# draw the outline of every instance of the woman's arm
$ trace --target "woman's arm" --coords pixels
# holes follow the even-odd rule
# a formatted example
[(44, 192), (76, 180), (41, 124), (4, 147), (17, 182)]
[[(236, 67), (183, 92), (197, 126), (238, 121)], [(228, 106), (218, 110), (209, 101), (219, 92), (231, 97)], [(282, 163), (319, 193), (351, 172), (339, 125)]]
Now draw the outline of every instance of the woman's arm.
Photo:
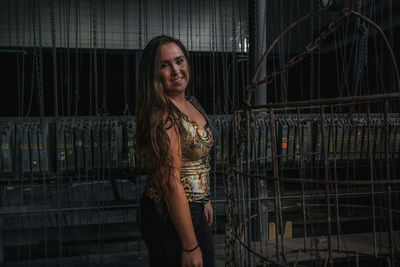
[[(181, 167), (181, 151), (180, 140), (177, 128), (175, 127), (170, 127), (167, 131), (170, 140), (170, 151), (172, 162), (172, 176), (169, 180), (169, 188), (166, 193), (165, 197), (170, 217), (180, 237), (183, 249), (190, 250), (198, 245), (193, 226), (188, 202), (182, 185), (180, 181)], [(203, 267), (202, 258), (202, 254), (200, 248), (198, 248), (193, 251), (189, 252), (182, 251), (181, 257), (182, 261), (182, 267)]]
[(211, 205), (211, 200), (209, 200), (209, 202), (205, 204), (204, 209), (204, 213), (207, 221), (210, 226), (213, 224), (214, 215), (213, 210), (212, 203)]

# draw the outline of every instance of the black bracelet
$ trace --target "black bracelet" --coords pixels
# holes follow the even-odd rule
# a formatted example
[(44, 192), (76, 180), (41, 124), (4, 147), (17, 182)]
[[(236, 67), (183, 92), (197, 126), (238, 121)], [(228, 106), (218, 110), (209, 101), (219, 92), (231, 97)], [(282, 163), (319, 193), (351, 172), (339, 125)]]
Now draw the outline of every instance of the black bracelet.
[(194, 251), (199, 247), (199, 243), (197, 243), (197, 244), (194, 248), (190, 249), (186, 249), (182, 248), (182, 251), (187, 252), (189, 253)]

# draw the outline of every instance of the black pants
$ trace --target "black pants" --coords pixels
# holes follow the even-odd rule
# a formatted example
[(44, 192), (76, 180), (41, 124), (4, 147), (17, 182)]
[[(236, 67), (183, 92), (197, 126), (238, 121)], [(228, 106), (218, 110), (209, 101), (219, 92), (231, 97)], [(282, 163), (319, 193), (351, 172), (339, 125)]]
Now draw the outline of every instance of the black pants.
[[(167, 211), (166, 207), (157, 207), (152, 199), (151, 199), (143, 195), (141, 202), (141, 235), (146, 244), (148, 249), (151, 267), (181, 267), (181, 248), (182, 250), (180, 239), (171, 220)], [(204, 267), (214, 267), (214, 250), (211, 232), (204, 213), (204, 204), (198, 203), (189, 203), (192, 220), (197, 240), (202, 251)]]

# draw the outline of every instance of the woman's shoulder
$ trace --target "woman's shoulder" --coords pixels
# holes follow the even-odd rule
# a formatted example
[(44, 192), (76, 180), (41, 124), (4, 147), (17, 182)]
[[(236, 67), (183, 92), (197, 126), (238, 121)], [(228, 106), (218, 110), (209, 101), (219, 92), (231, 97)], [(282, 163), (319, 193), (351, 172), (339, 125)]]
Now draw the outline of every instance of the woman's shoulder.
[(187, 97), (186, 95), (186, 100), (187, 100), (193, 104), (193, 103), (200, 104), (198, 100), (192, 95), (188, 95)]
[(196, 107), (202, 114), (206, 118), (207, 122), (213, 133), (213, 134), (217, 134), (218, 130), (216, 127), (212, 116), (209, 116), (203, 107), (197, 99), (193, 96), (187, 96), (186, 99)]
[(203, 113), (203, 115), (206, 115), (206, 112), (203, 107), (200, 103), (195, 97), (190, 95), (191, 96), (187, 96), (186, 99), (199, 110), (200, 110), (201, 113)]

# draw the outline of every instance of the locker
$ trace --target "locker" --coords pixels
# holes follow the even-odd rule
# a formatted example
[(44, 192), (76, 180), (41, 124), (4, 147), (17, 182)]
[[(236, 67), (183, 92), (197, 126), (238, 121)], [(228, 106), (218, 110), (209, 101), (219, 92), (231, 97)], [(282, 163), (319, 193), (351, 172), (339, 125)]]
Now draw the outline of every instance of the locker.
[(270, 164), (272, 164), (272, 138), (271, 123), (270, 125), (271, 121), (267, 116), (264, 119), (265, 131), (266, 141), (266, 148), (265, 146), (266, 152), (266, 162)]
[(296, 155), (296, 147), (298, 140), (298, 129), (297, 124), (299, 123), (297, 119), (294, 119), (294, 117), (289, 115), (286, 119), (288, 130), (287, 147), (286, 151), (287, 155), (287, 163), (292, 165), (295, 163)]
[(222, 141), (222, 146), (221, 144), (222, 150), (221, 149), (222, 159), (222, 166), (227, 166), (229, 163), (230, 158), (232, 154), (232, 147), (234, 144), (233, 139), (234, 131), (232, 121), (229, 117), (224, 117), (221, 123), (222, 131), (222, 137), (221, 135)]
[(276, 121), (277, 141), (277, 148), (278, 160), (283, 163), (285, 163), (287, 159), (288, 140), (289, 136), (288, 127), (287, 123), (284, 117), (280, 116), (281, 117), (278, 117)]
[(83, 126), (84, 124), (83, 120), (76, 120), (74, 124), (73, 130), (74, 142), (75, 160), (75, 164), (76, 172), (83, 172), (85, 169), (85, 161), (84, 134)]
[(397, 117), (391, 116), (391, 118), (389, 120), (389, 138), (390, 158), (394, 158), (392, 159), (398, 158), (400, 149), (399, 144), (400, 133), (399, 130), (399, 118)]
[(344, 150), (344, 141), (345, 123), (343, 118), (339, 117), (338, 117), (335, 123), (336, 123), (335, 130), (335, 142), (336, 154), (335, 156), (338, 163), (342, 161), (343, 160)]
[(102, 169), (107, 169), (111, 167), (110, 164), (110, 146), (109, 148), (110, 143), (109, 128), (109, 123), (108, 119), (102, 119), (99, 123), (99, 135), (100, 139), (99, 143), (100, 147), (101, 162), (100, 167)]
[(321, 121), (316, 119), (313, 119), (313, 131), (312, 146), (313, 148), (311, 153), (315, 155), (312, 157), (312, 161), (316, 163), (316, 164), (320, 163), (321, 160), (323, 160), (323, 156), (322, 155), (323, 151), (322, 138), (322, 130)]
[(361, 159), (362, 146), (363, 138), (362, 134), (363, 132), (362, 128), (363, 124), (363, 122), (360, 114), (358, 114), (353, 117), (352, 123), (354, 131), (353, 132), (354, 145), (352, 146), (354, 147), (353, 152), (353, 160), (357, 160)]
[(76, 169), (75, 166), (75, 160), (74, 135), (73, 122), (68, 120), (57, 121), (56, 128), (56, 140), (57, 166), (58, 170), (63, 174), (70, 174), (74, 173)]
[(348, 155), (348, 159), (352, 161), (356, 159), (357, 159), (357, 149), (358, 131), (357, 126), (353, 119), (351, 118), (350, 117), (349, 138), (349, 148), (348, 146), (349, 151)]
[(126, 123), (127, 119), (128, 118), (124, 117), (118, 121), (116, 126), (117, 128), (118, 151), (117, 156), (117, 160), (118, 164), (117, 168), (119, 169), (123, 169), (124, 167), (124, 163), (123, 161), (125, 157), (123, 155), (127, 153), (126, 132)]
[(362, 151), (363, 149), (363, 154), (362, 158), (369, 160), (370, 156), (369, 152), (370, 148), (372, 153), (373, 151), (373, 147), (375, 135), (374, 134), (374, 129), (373, 120), (370, 116), (368, 121), (367, 117), (365, 120), (365, 124), (363, 128), (363, 136), (364, 140), (363, 142), (363, 146)]
[(323, 123), (324, 136), (324, 140), (322, 140), (322, 128), (320, 128), (321, 134), (320, 138), (321, 138), (320, 142), (324, 141), (324, 144), (321, 143), (320, 151), (319, 156), (320, 154), (320, 164), (323, 164), (326, 156), (328, 161), (332, 159), (332, 155), (333, 147), (331, 143), (333, 139), (332, 136), (332, 132), (333, 122), (332, 124), (333, 117), (329, 114), (327, 114)]
[(84, 159), (85, 172), (89, 172), (94, 170), (93, 155), (92, 134), (92, 122), (89, 120), (85, 120), (83, 121), (82, 130), (82, 137), (83, 143)]
[(384, 136), (383, 127), (383, 120), (380, 116), (376, 116), (373, 120), (373, 124), (372, 125), (374, 138), (373, 147), (372, 151), (374, 159), (380, 159), (384, 158)]
[(365, 160), (366, 160), (369, 158), (368, 151), (368, 145), (369, 147), (368, 140), (368, 126), (367, 117), (365, 116), (363, 116), (361, 126), (360, 125), (361, 131), (361, 140), (360, 155), (360, 159)]
[(328, 120), (327, 119), (326, 130), (327, 145), (326, 147), (329, 161), (332, 161), (335, 155), (334, 154), (335, 149), (336, 151), (335, 142), (335, 122), (336, 118), (335, 115), (331, 116), (331, 114)]
[(312, 135), (312, 127), (311, 120), (307, 119), (301, 119), (300, 117), (300, 121), (297, 122), (298, 126), (295, 126), (299, 128), (298, 129), (298, 135), (296, 139), (295, 148), (295, 153), (294, 151), (296, 163), (303, 159), (303, 163), (308, 163), (311, 159), (311, 155), (312, 149), (311, 145)]
[(267, 127), (265, 123), (265, 116), (261, 117), (259, 117), (257, 121), (258, 127), (258, 132), (259, 140), (258, 145), (259, 145), (258, 149), (259, 153), (258, 154), (259, 162), (259, 166), (265, 168), (266, 168), (269, 162), (267, 162), (267, 144), (268, 140)]
[(109, 160), (110, 168), (115, 169), (117, 169), (118, 165), (118, 120), (116, 119), (110, 119), (109, 126), (108, 124), (109, 146)]
[(127, 136), (128, 138), (127, 131), (127, 124), (128, 120), (124, 118), (119, 124), (119, 128), (121, 144), (121, 149), (119, 154), (118, 155), (119, 168), (122, 169), (126, 169), (128, 165), (128, 141)]
[(41, 176), (49, 173), (49, 165), (50, 153), (48, 143), (49, 138), (48, 133), (48, 123), (43, 121), (38, 121), (30, 125), (30, 130), (29, 132), (30, 136), (31, 164), (32, 172)]
[(30, 148), (31, 142), (31, 126), (29, 122), (26, 122), (22, 123), (18, 123), (17, 126), (17, 134), (19, 142), (18, 147), (19, 149), (16, 163), (17, 173), (24, 175), (28, 175), (31, 174), (31, 163), (32, 159), (31, 156), (32, 156)]
[(11, 140), (13, 133), (13, 126), (11, 123), (7, 122), (2, 122), (0, 125), (0, 172), (4, 175), (11, 175), (12, 173), (12, 159), (11, 154), (12, 144)]
[(400, 157), (400, 118), (398, 117), (394, 119), (393, 126), (393, 133), (392, 137), (393, 143), (393, 150), (392, 157), (395, 159), (399, 159)]
[[(255, 116), (254, 120), (256, 120), (252, 123), (251, 124), (250, 129), (251, 133), (250, 135), (250, 139), (248, 143), (250, 146), (250, 158), (251, 170), (255, 170), (259, 168), (258, 154), (259, 152), (259, 141), (260, 141), (258, 128), (259, 128), (258, 122), (258, 118)], [(259, 115), (261, 114), (256, 114)]]
[(214, 155), (216, 167), (218, 170), (222, 165), (222, 141), (223, 143), (222, 132), (221, 121), (219, 117), (214, 116), (210, 119), (212, 119), (217, 131), (214, 135), (215, 144), (214, 145)]
[(103, 161), (101, 146), (102, 146), (101, 131), (101, 121), (97, 119), (96, 119), (92, 121), (91, 128), (91, 133), (92, 153), (92, 157), (93, 171), (98, 170), (102, 168)]
[(136, 129), (135, 124), (133, 120), (129, 120), (127, 123), (127, 153), (128, 167), (132, 169), (133, 169), (136, 167), (135, 153), (135, 144), (136, 138), (135, 140)]
[(343, 122), (342, 141), (342, 150), (341, 161), (344, 162), (345, 162), (351, 158), (350, 153), (352, 148), (351, 145), (351, 134), (352, 132), (350, 122), (348, 119), (344, 118), (343, 117)]

